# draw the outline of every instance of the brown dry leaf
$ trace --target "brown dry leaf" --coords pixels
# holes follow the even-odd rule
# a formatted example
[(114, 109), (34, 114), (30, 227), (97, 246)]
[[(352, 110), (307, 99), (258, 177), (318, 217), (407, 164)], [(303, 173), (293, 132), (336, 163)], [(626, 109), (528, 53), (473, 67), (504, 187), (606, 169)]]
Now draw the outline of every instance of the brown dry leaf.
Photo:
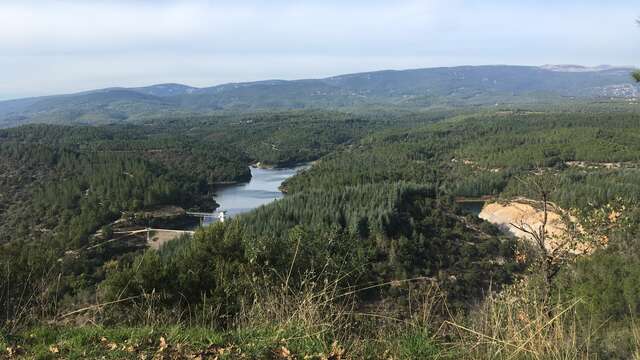
[(49, 352), (56, 354), (60, 351), (58, 347), (54, 345), (51, 345), (49, 348)]
[[(199, 360), (206, 359), (219, 360), (217, 359), (227, 358), (224, 356), (231, 355), (235, 355), (234, 359), (235, 358), (247, 358), (241, 352), (240, 348), (234, 345), (229, 345), (225, 347), (218, 345), (213, 344), (195, 354), (191, 355), (190, 359)], [(278, 349), (278, 351), (274, 351), (274, 353), (277, 357), (277, 352), (281, 349)]]
[(330, 354), (329, 355), (328, 360), (342, 360), (345, 353), (345, 349), (340, 346), (337, 342), (338, 341), (334, 341), (332, 344), (332, 349)]
[(517, 314), (517, 319), (521, 322), (526, 323), (530, 322), (529, 321), (528, 317), (526, 313), (522, 311), (521, 311)]
[(612, 211), (608, 216), (609, 221), (613, 223), (615, 223), (621, 215), (621, 213), (614, 210), (612, 210)]
[(389, 350), (385, 350), (381, 357), (382, 359), (391, 360), (395, 360), (393, 356), (391, 355)]
[(286, 347), (282, 346), (281, 346), (274, 351), (274, 356), (275, 354), (276, 358), (285, 359), (292, 359), (291, 354), (291, 353)]
[(23, 353), (22, 348), (18, 345), (19, 346), (11, 347), (7, 347), (6, 350), (7, 353), (9, 358), (13, 358), (18, 356), (22, 354)]
[(158, 351), (162, 352), (163, 351), (168, 347), (168, 345), (165, 338), (160, 336), (159, 347)]

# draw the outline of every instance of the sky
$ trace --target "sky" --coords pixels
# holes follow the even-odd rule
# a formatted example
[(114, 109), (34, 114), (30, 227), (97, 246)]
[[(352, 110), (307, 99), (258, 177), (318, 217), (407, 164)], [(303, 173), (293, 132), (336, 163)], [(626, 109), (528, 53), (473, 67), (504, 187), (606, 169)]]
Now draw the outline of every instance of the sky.
[(273, 79), (315, 78), (364, 71), (466, 65), (502, 64), (523, 65), (566, 64), (599, 65), (640, 65), (640, 26), (634, 21), (640, 17), (640, 4), (635, 0), (344, 0), (271, 0), (265, 1), (241, 0), (0, 0), (0, 99), (74, 92), (114, 86), (139, 86), (172, 82), (196, 86), (210, 86), (223, 83)]

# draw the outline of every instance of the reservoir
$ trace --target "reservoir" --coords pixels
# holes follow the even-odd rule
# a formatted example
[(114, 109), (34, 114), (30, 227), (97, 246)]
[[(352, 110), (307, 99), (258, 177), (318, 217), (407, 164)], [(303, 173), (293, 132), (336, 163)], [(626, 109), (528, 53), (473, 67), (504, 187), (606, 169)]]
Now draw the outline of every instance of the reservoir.
[(468, 201), (458, 202), (458, 204), (461, 208), (463, 210), (475, 216), (478, 216), (481, 212), (486, 202), (487, 201), (480, 200), (476, 200), (478, 201)]
[[(285, 195), (278, 189), (284, 181), (301, 171), (310, 168), (309, 163), (295, 168), (284, 168), (266, 169), (250, 167), (252, 177), (249, 182), (221, 186), (217, 189), (214, 199), (220, 206), (212, 212), (217, 216), (191, 217), (186, 217), (187, 222), (174, 222), (163, 226), (179, 230), (157, 230), (150, 232), (153, 234), (148, 241), (149, 246), (155, 249), (160, 248), (163, 244), (180, 236), (183, 230), (191, 232), (197, 229), (198, 225), (205, 226), (218, 221), (218, 213), (223, 210), (227, 219), (252, 210), (260, 206), (267, 204), (283, 197)], [(162, 224), (156, 227), (163, 227)]]
[(279, 188), (283, 181), (291, 177), (300, 171), (309, 168), (311, 165), (304, 165), (292, 168), (282, 168), (266, 169), (251, 167), (251, 180), (247, 183), (228, 185), (219, 188), (214, 197), (215, 201), (221, 206), (215, 211), (226, 211), (226, 217), (233, 217), (239, 214), (250, 211), (258, 207), (269, 203), (284, 196)]

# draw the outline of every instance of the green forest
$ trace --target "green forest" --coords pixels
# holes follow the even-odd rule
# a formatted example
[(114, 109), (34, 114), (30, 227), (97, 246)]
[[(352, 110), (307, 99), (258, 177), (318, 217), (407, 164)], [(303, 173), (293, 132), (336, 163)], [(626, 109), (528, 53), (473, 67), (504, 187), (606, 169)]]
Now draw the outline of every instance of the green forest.
[[(583, 109), (489, 109), (428, 111), (357, 111), (299, 110), (151, 118), (125, 124), (97, 125), (28, 125), (0, 130), (0, 346), (8, 357), (24, 355), (39, 358), (179, 358), (446, 359), (625, 359), (640, 355), (638, 234), (640, 227), (640, 112), (594, 105)], [(284, 198), (224, 222), (203, 227), (154, 249), (117, 235), (123, 225), (145, 227), (165, 221), (153, 215), (170, 207), (188, 211), (208, 211), (216, 207), (213, 197), (223, 185), (250, 181), (250, 165), (283, 168), (309, 163), (313, 165), (282, 183)], [(590, 243), (590, 254), (555, 256), (464, 209), (463, 200), (490, 199), (502, 204), (518, 198), (562, 209), (577, 228), (570, 244)]]

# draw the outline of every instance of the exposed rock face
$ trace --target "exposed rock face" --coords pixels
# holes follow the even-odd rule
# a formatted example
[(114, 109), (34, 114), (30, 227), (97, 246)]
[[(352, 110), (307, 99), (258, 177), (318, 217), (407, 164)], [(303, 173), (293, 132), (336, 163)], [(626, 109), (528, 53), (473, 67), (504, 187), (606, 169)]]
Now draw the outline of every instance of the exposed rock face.
[[(487, 203), (478, 216), (483, 219), (499, 227), (505, 232), (513, 235), (519, 238), (534, 241), (533, 236), (517, 228), (515, 225), (536, 231), (542, 226), (544, 214), (536, 202), (526, 199), (517, 199), (507, 203)], [(546, 227), (546, 232), (548, 239), (545, 246), (551, 251), (557, 248), (561, 243), (564, 244), (567, 237), (570, 236), (565, 220), (561, 216), (561, 210), (553, 206), (548, 211), (548, 219)], [(569, 251), (573, 253), (585, 253), (589, 252), (589, 247), (585, 244), (571, 244), (564, 245), (573, 247)], [(570, 217), (569, 220), (575, 223), (576, 219)]]
[[(485, 205), (479, 215), (479, 217), (492, 223), (498, 226), (506, 232), (510, 233), (516, 237), (532, 239), (531, 235), (524, 232), (516, 228), (513, 224), (520, 226), (530, 227), (536, 230), (542, 225), (543, 219), (543, 211), (536, 208), (533, 204), (518, 200), (506, 204), (496, 203), (489, 203)], [(565, 226), (559, 214), (555, 212), (549, 212), (548, 217), (547, 230), (548, 234), (553, 235), (561, 234), (565, 232)]]

